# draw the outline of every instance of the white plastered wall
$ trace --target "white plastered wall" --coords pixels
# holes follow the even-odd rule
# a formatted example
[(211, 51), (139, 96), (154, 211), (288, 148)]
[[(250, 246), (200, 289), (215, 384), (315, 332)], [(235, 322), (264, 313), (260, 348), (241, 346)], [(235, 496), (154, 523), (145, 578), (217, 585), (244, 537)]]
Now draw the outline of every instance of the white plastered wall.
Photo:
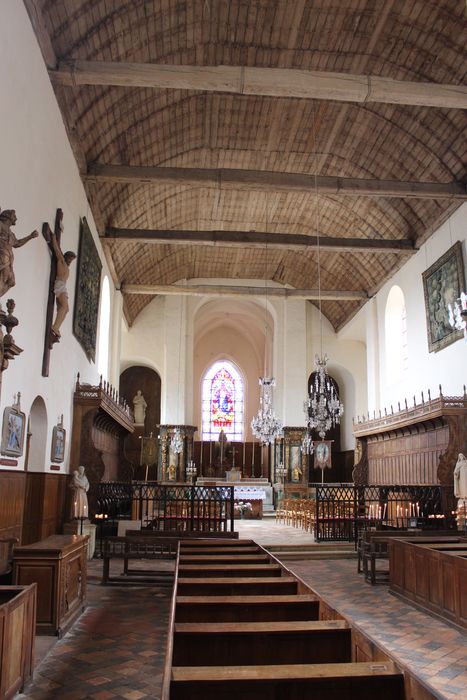
[[(51, 351), (49, 378), (41, 377), (45, 322), (45, 313), (50, 271), (50, 255), (41, 233), (42, 224), (47, 221), (53, 229), (57, 208), (62, 208), (64, 215), (63, 249), (78, 252), (80, 217), (86, 216), (104, 266), (103, 274), (108, 274), (95, 226), (61, 116), (38, 45), (23, 3), (9, 0), (0, 4), (0, 84), (3, 96), (0, 114), (0, 149), (2, 164), (0, 177), (1, 209), (15, 209), (19, 220), (13, 231), (18, 239), (37, 229), (41, 236), (14, 252), (16, 285), (1, 300), (4, 307), (7, 298), (12, 297), (16, 303), (15, 313), (21, 324), (12, 332), (16, 342), (24, 351), (3, 374), (0, 412), (13, 403), (13, 395), (21, 391), (21, 408), (27, 414), (36, 395), (43, 396), (47, 410), (48, 434), (44, 470), (48, 470), (52, 429), (62, 413), (67, 436), (65, 458), (60, 471), (68, 471), (72, 416), (72, 399), (77, 373), (81, 374), (82, 382), (97, 383), (96, 365), (88, 361), (82, 348), (72, 334), (72, 324), (76, 277), (76, 262), (72, 264), (68, 286), (71, 309), (61, 328), (62, 339)], [(25, 468), (23, 454), (16, 469)], [(111, 283), (111, 306), (114, 291)]]
[[(422, 274), (458, 240), (462, 243), (464, 267), (467, 261), (467, 204), (463, 204), (410, 259), (376, 295), (371, 314), (364, 309), (359, 314), (366, 313), (368, 345), (368, 354), (379, 359), (379, 367), (369, 367), (368, 383), (369, 387), (368, 407), (371, 414), (385, 408), (389, 411), (392, 404), (396, 411), (399, 401), (403, 407), (406, 397), (409, 405), (413, 404), (413, 395), (420, 403), (422, 390), (426, 400), (429, 388), (433, 398), (439, 395), (439, 383), (445, 395), (460, 395), (467, 380), (467, 345), (463, 338), (436, 353), (428, 353), (425, 307)], [(387, 362), (387, 348), (391, 341), (386, 342), (385, 313), (388, 296), (393, 285), (399, 285), (405, 297), (407, 324), (408, 366), (402, 377), (395, 381), (388, 379)], [(370, 390), (370, 381), (378, 382), (377, 390)]]

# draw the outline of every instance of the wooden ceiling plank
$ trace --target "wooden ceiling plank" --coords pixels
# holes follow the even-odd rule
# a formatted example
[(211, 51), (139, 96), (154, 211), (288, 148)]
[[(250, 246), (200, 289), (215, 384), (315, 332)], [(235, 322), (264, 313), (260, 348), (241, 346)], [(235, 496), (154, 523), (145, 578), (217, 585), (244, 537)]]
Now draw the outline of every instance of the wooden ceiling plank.
[[(271, 248), (285, 248), (289, 250), (306, 248), (310, 250), (318, 248), (318, 237), (313, 235), (251, 231), (241, 231), (219, 230), (214, 231), (162, 230), (132, 229), (112, 227), (107, 227), (102, 242), (140, 242), (154, 244), (189, 245), (201, 245), (230, 247), (235, 246), (264, 248), (266, 244)], [(408, 239), (395, 240), (335, 237), (319, 237), (319, 246), (322, 251), (329, 250), (336, 252), (356, 252), (361, 251), (375, 253), (385, 253), (390, 252), (412, 254), (417, 250), (412, 241)]]
[[(364, 103), (375, 102), (452, 109), (467, 109), (467, 86), (457, 85), (404, 81), (378, 76), (278, 68), (265, 68), (221, 65), (217, 66), (196, 66), (73, 60), (60, 63), (58, 70), (48, 70), (52, 81), (64, 85), (108, 85), (134, 87), (195, 90), (233, 93), (249, 95), (328, 100)], [(33, 0), (24, 0), (29, 4)]]
[(56, 69), (58, 63), (57, 59), (46, 24), (42, 9), (42, 3), (38, 0), (23, 0), (27, 12), (41, 51), (46, 66), (50, 69)]
[(166, 185), (174, 185), (215, 186), (223, 189), (275, 191), (318, 191), (323, 194), (332, 195), (408, 198), (448, 199), (467, 200), (467, 187), (461, 182), (440, 183), (424, 182), (407, 182), (392, 180), (345, 178), (326, 176), (317, 176), (298, 173), (229, 169), (191, 168), (109, 165), (95, 163), (88, 165), (87, 173), (84, 177), (88, 181), (101, 181), (125, 183), (156, 183)]
[[(265, 286), (240, 286), (218, 285), (149, 285), (124, 283), (121, 287), (122, 293), (128, 295), (171, 295), (200, 296), (265, 296)], [(332, 290), (300, 289), (269, 287), (267, 291), (267, 296), (276, 298), (293, 299), (329, 300), (338, 301), (347, 300), (356, 301), (369, 299), (368, 294), (365, 290), (354, 291)]]

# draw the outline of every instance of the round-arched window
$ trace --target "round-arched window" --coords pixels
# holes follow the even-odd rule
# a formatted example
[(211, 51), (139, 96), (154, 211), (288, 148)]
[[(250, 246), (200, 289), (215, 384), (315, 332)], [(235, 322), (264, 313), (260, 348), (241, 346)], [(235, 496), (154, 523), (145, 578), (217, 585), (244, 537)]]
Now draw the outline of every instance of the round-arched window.
[(391, 288), (388, 296), (385, 313), (385, 345), (387, 381), (392, 384), (402, 380), (404, 376), (404, 372), (408, 367), (408, 357), (407, 334), (406, 316), (405, 297), (400, 287), (396, 285)]

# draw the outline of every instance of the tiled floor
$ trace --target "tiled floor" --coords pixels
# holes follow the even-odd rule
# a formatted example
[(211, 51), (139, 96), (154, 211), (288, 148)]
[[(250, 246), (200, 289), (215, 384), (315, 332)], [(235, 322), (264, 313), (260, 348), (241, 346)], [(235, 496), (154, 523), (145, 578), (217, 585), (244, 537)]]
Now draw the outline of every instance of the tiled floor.
[(286, 563), (286, 565), (343, 614), (357, 623), (359, 627), (394, 656), (399, 663), (408, 668), (427, 685), (449, 700), (467, 700), (467, 635), (447, 624), (404, 603), (389, 593), (388, 585), (372, 586), (365, 583), (362, 576), (356, 573), (356, 562), (351, 560), (332, 561), (314, 560)]
[[(69, 633), (50, 648), (50, 638), (38, 638), (39, 657), (47, 653), (42, 662), (38, 659), (34, 681), (16, 700), (44, 700), (55, 698), (66, 700), (159, 700), (171, 590), (170, 586), (100, 586), (101, 561), (93, 560), (89, 566), (89, 586), (88, 607)], [(395, 656), (401, 664), (409, 667), (442, 698), (453, 700), (467, 700), (467, 635), (403, 603), (389, 594), (387, 585), (370, 587), (356, 572), (356, 560), (284, 562), (325, 598)], [(238, 522), (240, 536), (255, 539), (263, 544), (306, 544), (314, 542), (310, 535), (290, 527), (275, 525), (274, 521), (247, 521)]]

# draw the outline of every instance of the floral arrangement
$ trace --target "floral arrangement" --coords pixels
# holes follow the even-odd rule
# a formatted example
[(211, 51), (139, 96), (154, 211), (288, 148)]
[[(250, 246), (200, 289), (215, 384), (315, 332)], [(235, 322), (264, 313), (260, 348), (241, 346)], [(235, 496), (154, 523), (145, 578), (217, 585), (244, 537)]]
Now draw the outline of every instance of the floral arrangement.
[(243, 517), (245, 513), (252, 510), (252, 506), (251, 502), (238, 501), (240, 502), (234, 504), (234, 509), (239, 512), (241, 517)]

